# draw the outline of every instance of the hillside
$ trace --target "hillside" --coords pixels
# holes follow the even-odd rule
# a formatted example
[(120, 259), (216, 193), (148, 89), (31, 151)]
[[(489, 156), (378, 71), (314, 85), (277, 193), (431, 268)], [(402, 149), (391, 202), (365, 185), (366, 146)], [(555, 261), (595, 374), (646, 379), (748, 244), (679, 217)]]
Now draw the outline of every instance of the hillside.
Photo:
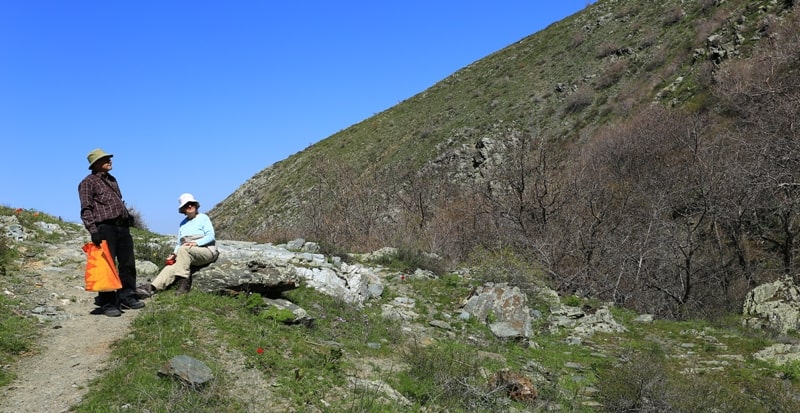
[(465, 262), (480, 248), (510, 247), (520, 258), (540, 267), (558, 292), (590, 296), (670, 318), (717, 317), (739, 309), (749, 288), (796, 271), (798, 194), (797, 133), (792, 120), (798, 116), (797, 58), (800, 47), (796, 8), (793, 1), (672, 1), (646, 3), (630, 0), (605, 0), (461, 69), (427, 90), (259, 172), (209, 212), (222, 236), (239, 239), (277, 240), (306, 235), (332, 248), (366, 251), (386, 245), (436, 252), (454, 263)]
[(462, 69), (424, 91), (375, 116), (341, 131), (258, 173), (211, 211), (222, 233), (234, 238), (257, 237), (269, 232), (269, 228), (299, 219), (303, 203), (309, 201), (311, 187), (315, 184), (313, 171), (327, 162), (359, 171), (356, 177), (367, 179), (384, 171), (419, 171), (447, 154), (474, 147), (483, 138), (507, 139), (515, 134), (534, 131), (548, 141), (582, 144), (591, 139), (595, 130), (655, 102), (670, 105), (698, 104), (709, 92), (702, 82), (711, 61), (744, 56), (759, 41), (757, 35), (761, 20), (784, 11), (783, 6), (772, 1), (669, 1), (646, 4), (633, 0), (599, 1), (580, 12)]

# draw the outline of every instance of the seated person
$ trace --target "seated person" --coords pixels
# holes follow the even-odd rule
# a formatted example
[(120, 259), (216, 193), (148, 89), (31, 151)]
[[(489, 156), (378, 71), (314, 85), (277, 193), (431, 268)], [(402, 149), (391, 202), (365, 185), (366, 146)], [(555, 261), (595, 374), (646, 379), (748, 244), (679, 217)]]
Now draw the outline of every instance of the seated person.
[(174, 251), (167, 259), (167, 264), (152, 282), (139, 286), (136, 291), (140, 297), (150, 297), (158, 291), (165, 289), (176, 281), (178, 287), (176, 293), (180, 295), (188, 293), (191, 288), (191, 267), (207, 265), (217, 260), (219, 253), (215, 244), (215, 232), (210, 218), (205, 214), (199, 212), (200, 203), (189, 193), (185, 193), (179, 196), (179, 213), (186, 215), (180, 224), (178, 236)]

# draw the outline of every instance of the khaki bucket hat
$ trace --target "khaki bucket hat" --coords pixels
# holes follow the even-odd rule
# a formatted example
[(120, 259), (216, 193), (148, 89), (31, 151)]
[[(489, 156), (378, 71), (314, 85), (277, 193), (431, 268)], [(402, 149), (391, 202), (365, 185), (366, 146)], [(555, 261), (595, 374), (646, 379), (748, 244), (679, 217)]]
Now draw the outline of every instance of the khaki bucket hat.
[(99, 148), (92, 150), (87, 156), (87, 157), (89, 164), (89, 169), (92, 169), (92, 165), (97, 161), (102, 158), (107, 157), (113, 157), (113, 155), (106, 152)]

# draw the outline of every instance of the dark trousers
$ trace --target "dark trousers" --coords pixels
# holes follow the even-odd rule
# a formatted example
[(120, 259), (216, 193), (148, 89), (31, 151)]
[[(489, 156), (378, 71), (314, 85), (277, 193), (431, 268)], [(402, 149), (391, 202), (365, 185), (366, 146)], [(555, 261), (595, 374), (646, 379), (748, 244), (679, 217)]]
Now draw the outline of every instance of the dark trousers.
[(126, 298), (135, 294), (137, 276), (135, 266), (134, 246), (132, 237), (128, 226), (122, 226), (110, 224), (99, 224), (97, 228), (102, 239), (106, 240), (112, 257), (116, 260), (117, 268), (122, 284), (122, 289), (115, 292), (102, 292), (98, 293), (98, 297), (97, 304), (101, 306), (105, 304), (113, 304), (118, 305), (120, 298)]

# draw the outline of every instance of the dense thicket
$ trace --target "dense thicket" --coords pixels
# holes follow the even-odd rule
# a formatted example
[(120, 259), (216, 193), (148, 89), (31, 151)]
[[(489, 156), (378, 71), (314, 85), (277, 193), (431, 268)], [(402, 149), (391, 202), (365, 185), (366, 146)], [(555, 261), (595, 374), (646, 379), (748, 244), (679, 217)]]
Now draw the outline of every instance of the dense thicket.
[(711, 317), (740, 309), (745, 294), (753, 286), (796, 271), (800, 222), (800, 147), (797, 122), (800, 105), (800, 24), (795, 7), (782, 21), (764, 20), (760, 30), (764, 39), (750, 57), (707, 64), (702, 104), (674, 107), (659, 103), (629, 112), (625, 119), (596, 131), (582, 143), (571, 145), (530, 127), (528, 132), (511, 131), (504, 139), (504, 160), (481, 169), (479, 176), (456, 180), (451, 169), (432, 166), (421, 172), (396, 168), (368, 174), (343, 164), (319, 159), (309, 174), (314, 183), (299, 224), (286, 230), (352, 249), (368, 249), (386, 245), (404, 245), (434, 251), (458, 263), (476, 248), (511, 248), (539, 265), (560, 292), (586, 295), (666, 317)]

